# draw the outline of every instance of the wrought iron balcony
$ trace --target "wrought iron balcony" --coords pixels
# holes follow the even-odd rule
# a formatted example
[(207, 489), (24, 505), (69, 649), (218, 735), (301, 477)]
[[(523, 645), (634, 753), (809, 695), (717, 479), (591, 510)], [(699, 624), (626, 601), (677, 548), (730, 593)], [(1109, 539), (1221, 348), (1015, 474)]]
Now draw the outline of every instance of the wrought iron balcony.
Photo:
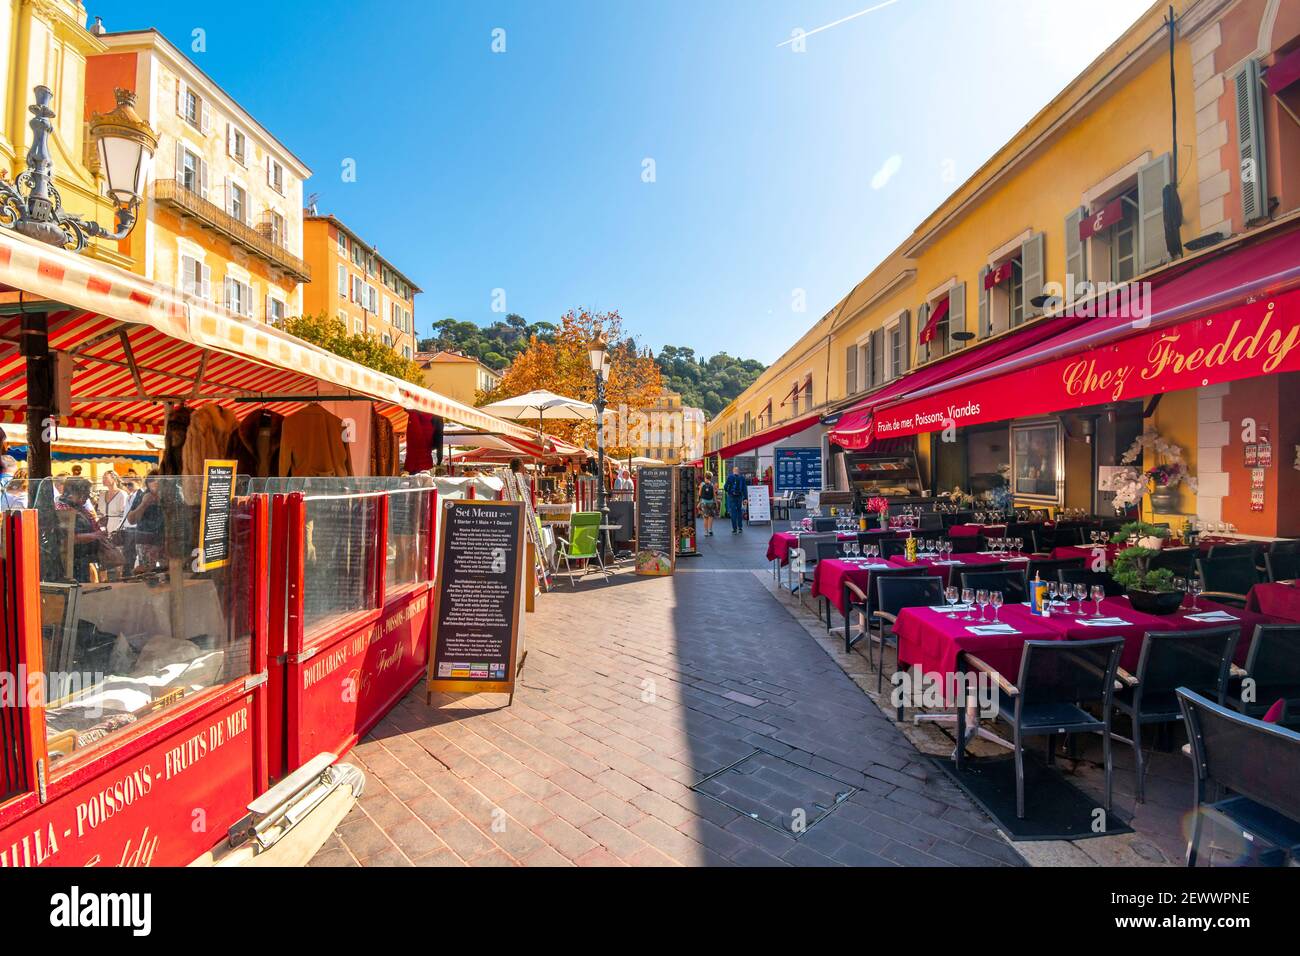
[(203, 198), (176, 180), (156, 180), (153, 186), (153, 199), (171, 207), (184, 216), (188, 216), (219, 233), (229, 240), (301, 282), (311, 282), (310, 266), (271, 237), (270, 231), (254, 228), (228, 214), (219, 206)]

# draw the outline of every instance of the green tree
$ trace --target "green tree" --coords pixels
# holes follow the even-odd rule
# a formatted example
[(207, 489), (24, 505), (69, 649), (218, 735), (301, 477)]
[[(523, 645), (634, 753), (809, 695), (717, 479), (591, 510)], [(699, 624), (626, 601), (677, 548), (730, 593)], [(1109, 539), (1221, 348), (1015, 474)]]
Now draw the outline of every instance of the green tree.
[(284, 330), (297, 337), (357, 363), (415, 384), (423, 384), (423, 374), (418, 364), (405, 358), (375, 336), (349, 332), (344, 322), (336, 317), (321, 314), (287, 318), (282, 325)]
[(688, 347), (667, 345), (656, 356), (666, 387), (681, 394), (684, 404), (702, 408), (710, 418), (714, 416), (732, 400), (752, 384), (765, 369), (763, 363), (750, 359), (736, 359), (723, 352), (703, 361), (696, 357), (694, 350)]

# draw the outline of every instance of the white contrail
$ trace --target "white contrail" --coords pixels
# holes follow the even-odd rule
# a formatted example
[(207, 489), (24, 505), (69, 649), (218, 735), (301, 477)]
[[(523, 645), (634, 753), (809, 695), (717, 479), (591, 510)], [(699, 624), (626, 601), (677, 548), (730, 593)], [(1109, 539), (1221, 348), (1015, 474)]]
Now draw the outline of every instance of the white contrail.
[(899, 0), (884, 0), (886, 1), (864, 10), (847, 16), (833, 22), (800, 34), (778, 44), (778, 48), (793, 43), (797, 39), (803, 39), (857, 18), (895, 4)]

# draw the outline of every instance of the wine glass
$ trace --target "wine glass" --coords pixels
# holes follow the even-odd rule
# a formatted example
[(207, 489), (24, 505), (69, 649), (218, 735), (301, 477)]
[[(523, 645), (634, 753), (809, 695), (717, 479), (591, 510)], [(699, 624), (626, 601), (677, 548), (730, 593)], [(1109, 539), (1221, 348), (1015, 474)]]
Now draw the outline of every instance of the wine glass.
[(992, 590), (989, 595), (989, 601), (995, 612), (994, 623), (1000, 623), (999, 612), (1004, 600), (1004, 593), (1000, 590)]
[(1172, 584), (1175, 591), (1182, 592), (1183, 597), (1179, 604), (1181, 609), (1186, 600), (1186, 593), (1188, 589), (1188, 580), (1184, 577), (1174, 577)]
[(976, 589), (975, 602), (979, 608), (979, 620), (981, 623), (985, 622), (985, 609), (989, 601), (989, 593), (987, 589)]
[(1088, 588), (1084, 583), (1080, 582), (1073, 585), (1073, 594), (1078, 603), (1078, 616), (1082, 617), (1084, 613), (1083, 603), (1088, 594)]
[(945, 555), (945, 560), (952, 561), (953, 545), (952, 541), (949, 539), (943, 542), (943, 548)]
[(975, 601), (975, 591), (969, 588), (963, 588), (961, 591), (961, 601), (966, 607), (966, 612), (961, 619), (965, 620), (974, 620), (971, 613), (971, 607)]
[(1095, 605), (1095, 612), (1094, 617), (1099, 619), (1102, 615), (1100, 613), (1100, 604), (1105, 596), (1105, 590), (1103, 586), (1094, 584), (1090, 588), (1090, 597), (1093, 601)]
[(944, 589), (944, 596), (945, 600), (950, 607), (956, 604), (959, 598), (959, 589), (953, 586), (946, 586)]
[(1055, 605), (1058, 599), (1060, 586), (1058, 580), (1049, 580), (1047, 583), (1047, 591), (1049, 599), (1049, 605)]
[(1188, 583), (1188, 590), (1191, 596), (1191, 610), (1194, 612), (1198, 610), (1197, 600), (1197, 596), (1203, 592), (1204, 588), (1203, 583), (1197, 578), (1189, 578)]
[(1015, 538), (1015, 545), (1016, 551), (1019, 556), (1023, 556), (1024, 539), (1020, 537)]

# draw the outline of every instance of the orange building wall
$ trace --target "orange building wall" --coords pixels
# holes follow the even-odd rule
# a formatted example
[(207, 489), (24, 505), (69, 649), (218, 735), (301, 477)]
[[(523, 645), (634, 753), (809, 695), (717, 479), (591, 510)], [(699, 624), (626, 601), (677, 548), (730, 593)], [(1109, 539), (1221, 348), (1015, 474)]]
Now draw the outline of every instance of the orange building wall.
[[(86, 59), (85, 104), (85, 120), (89, 120), (94, 113), (108, 113), (116, 107), (115, 89), (119, 88), (137, 92), (136, 83), (138, 55), (134, 52), (100, 54)], [(135, 271), (141, 272), (144, 259), (144, 229), (133, 231), (117, 243), (117, 251), (137, 264)]]
[[(1224, 418), (1229, 424), (1229, 443), (1223, 450), (1223, 469), (1229, 476), (1230, 495), (1222, 501), (1223, 520), (1234, 524), (1241, 533), (1265, 536), (1292, 536), (1300, 534), (1300, 473), (1294, 469), (1295, 447), (1300, 441), (1300, 409), (1293, 400), (1300, 386), (1300, 372), (1235, 381), (1223, 401)], [(1264, 512), (1250, 511), (1251, 470), (1245, 466), (1242, 420), (1252, 417), (1258, 426), (1267, 426), (1273, 449), (1273, 465), (1264, 471)]]

